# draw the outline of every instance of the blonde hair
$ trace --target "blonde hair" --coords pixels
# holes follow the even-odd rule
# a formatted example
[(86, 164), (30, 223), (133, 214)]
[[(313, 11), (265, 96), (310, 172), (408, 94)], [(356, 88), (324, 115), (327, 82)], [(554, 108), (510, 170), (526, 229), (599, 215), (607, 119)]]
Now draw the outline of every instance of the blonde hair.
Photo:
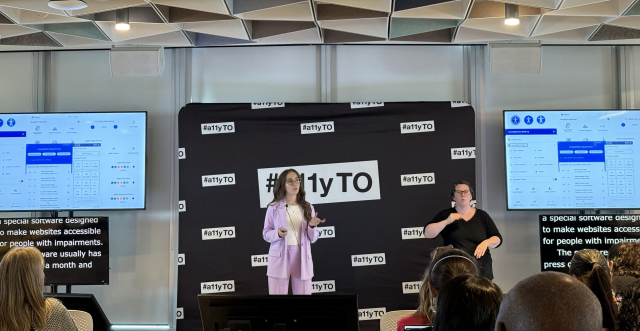
[(14, 247), (0, 260), (0, 331), (28, 331), (32, 329), (44, 329), (47, 316), (46, 301), (43, 295), (44, 277), (43, 278), (44, 260), (39, 250), (33, 247)]

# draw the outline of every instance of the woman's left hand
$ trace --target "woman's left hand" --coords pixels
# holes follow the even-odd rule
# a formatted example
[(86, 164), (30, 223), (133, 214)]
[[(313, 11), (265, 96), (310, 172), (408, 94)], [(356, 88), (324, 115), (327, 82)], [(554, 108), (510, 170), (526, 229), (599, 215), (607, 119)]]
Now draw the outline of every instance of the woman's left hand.
[(485, 240), (478, 245), (475, 251), (474, 256), (478, 259), (482, 257), (485, 253), (488, 247), (488, 244), (486, 240)]
[(309, 227), (313, 228), (317, 226), (318, 224), (323, 223), (327, 220), (322, 220), (318, 218), (317, 217), (318, 214), (317, 211), (309, 223)]

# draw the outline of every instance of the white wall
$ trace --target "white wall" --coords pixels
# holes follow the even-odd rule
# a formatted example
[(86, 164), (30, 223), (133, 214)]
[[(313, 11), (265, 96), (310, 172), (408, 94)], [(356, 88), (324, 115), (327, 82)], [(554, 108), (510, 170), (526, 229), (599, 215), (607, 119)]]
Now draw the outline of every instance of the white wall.
[(478, 111), (480, 128), (485, 134), (485, 153), (478, 165), (482, 174), (483, 188), (480, 197), (482, 206), (494, 219), (504, 238), (504, 244), (492, 252), (495, 281), (504, 291), (508, 290), (520, 280), (540, 271), (538, 216), (545, 211), (506, 211), (506, 201), (503, 148), (504, 148), (502, 117), (502, 110), (573, 109), (609, 109), (615, 106), (613, 90), (615, 76), (613, 72), (613, 53), (611, 47), (602, 46), (592, 47), (543, 47), (542, 69), (540, 74), (491, 74), (488, 59), (485, 68), (484, 83), (485, 87), (484, 104)]
[(142, 211), (76, 212), (76, 216), (92, 215), (110, 217), (110, 286), (74, 286), (73, 293), (94, 293), (112, 324), (172, 324), (172, 290), (171, 281), (174, 269), (170, 267), (171, 256), (170, 227), (175, 208), (172, 193), (172, 179), (175, 154), (174, 149), (175, 122), (177, 111), (174, 106), (173, 51), (165, 50), (165, 71), (161, 77), (110, 77), (109, 51), (51, 52), (49, 112), (63, 112), (148, 111), (147, 190), (147, 209)]
[(32, 112), (36, 110), (34, 96), (38, 92), (34, 90), (34, 76), (37, 68), (34, 68), (34, 59), (37, 59), (37, 53), (0, 53), (0, 92), (0, 113), (13, 112)]
[(292, 46), (290, 47), (249, 47), (209, 48), (193, 49), (192, 54), (192, 63), (191, 98), (192, 102), (210, 103), (261, 102), (318, 102), (318, 72), (317, 68), (318, 52), (316, 46)]
[(360, 46), (338, 46), (336, 50), (335, 63), (335, 97), (333, 102), (400, 101), (441, 101), (462, 100), (464, 96), (463, 85), (464, 81), (463, 70), (463, 48), (459, 46), (397, 46), (389, 47), (385, 46), (364, 45)]

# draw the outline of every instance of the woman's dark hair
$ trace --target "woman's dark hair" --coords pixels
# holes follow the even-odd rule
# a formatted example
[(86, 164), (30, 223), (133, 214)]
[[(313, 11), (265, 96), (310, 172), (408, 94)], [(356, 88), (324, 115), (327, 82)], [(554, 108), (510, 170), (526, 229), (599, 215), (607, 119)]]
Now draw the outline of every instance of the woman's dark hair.
[(432, 322), (435, 315), (431, 308), (433, 296), (429, 288), (429, 282), (438, 293), (446, 282), (459, 275), (468, 274), (479, 275), (479, 270), (475, 259), (465, 252), (461, 250), (448, 247), (442, 247), (435, 250), (436, 254), (432, 258), (431, 262), (422, 278), (423, 279), (419, 295), (420, 299), (420, 303), (415, 315), (427, 316)]
[[(287, 177), (290, 172), (295, 172), (299, 179), (300, 175), (295, 169), (285, 169), (279, 176), (275, 184), (274, 191), (274, 200), (269, 204), (273, 205), (285, 198), (286, 192), (286, 187)], [(304, 189), (304, 183), (305, 182), (301, 181), (298, 193), (296, 197), (298, 204), (302, 207), (305, 219), (309, 221), (312, 219), (310, 203), (305, 200), (306, 193)]]
[(434, 331), (465, 331), (469, 330), (480, 331), (493, 331), (503, 296), (502, 292), (496, 284), (486, 278), (469, 274), (465, 274), (456, 277), (448, 281), (443, 287), (438, 295), (437, 311), (434, 322)]
[(475, 194), (470, 182), (469, 182), (465, 180), (460, 180), (453, 183), (451, 191), (451, 198), (453, 199), (456, 190), (456, 186), (461, 185), (466, 185), (470, 188), (469, 189), (472, 199), (475, 197)]
[(622, 292), (622, 302), (618, 314), (618, 331), (636, 331), (640, 330), (640, 279), (626, 286)]
[(607, 259), (613, 263), (612, 274), (614, 276), (632, 276), (638, 278), (640, 277), (640, 243), (618, 243), (611, 246), (608, 251)]
[(592, 249), (583, 249), (575, 253), (571, 261), (570, 270), (571, 275), (583, 277), (585, 283), (596, 296), (601, 304), (603, 316), (603, 328), (607, 328), (611, 331), (617, 330), (617, 324), (616, 317), (617, 307), (613, 300), (610, 271), (605, 258), (599, 251)]

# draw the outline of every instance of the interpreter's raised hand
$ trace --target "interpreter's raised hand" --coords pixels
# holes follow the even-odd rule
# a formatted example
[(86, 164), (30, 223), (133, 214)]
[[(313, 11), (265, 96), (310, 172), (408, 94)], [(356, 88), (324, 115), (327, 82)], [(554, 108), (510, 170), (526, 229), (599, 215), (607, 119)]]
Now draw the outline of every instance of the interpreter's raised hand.
[(286, 228), (280, 227), (278, 229), (278, 235), (280, 238), (284, 238), (287, 235), (288, 231)]
[(458, 213), (451, 213), (447, 219), (447, 224), (450, 224), (459, 219), (463, 219), (462, 214)]
[(485, 240), (478, 245), (474, 253), (474, 256), (478, 259), (482, 257), (485, 253), (488, 247), (488, 244), (486, 240)]
[(327, 220), (326, 219), (322, 220), (318, 218), (317, 217), (318, 213), (316, 212), (312, 219), (309, 222), (309, 227), (313, 228), (317, 226), (318, 224), (323, 223)]

